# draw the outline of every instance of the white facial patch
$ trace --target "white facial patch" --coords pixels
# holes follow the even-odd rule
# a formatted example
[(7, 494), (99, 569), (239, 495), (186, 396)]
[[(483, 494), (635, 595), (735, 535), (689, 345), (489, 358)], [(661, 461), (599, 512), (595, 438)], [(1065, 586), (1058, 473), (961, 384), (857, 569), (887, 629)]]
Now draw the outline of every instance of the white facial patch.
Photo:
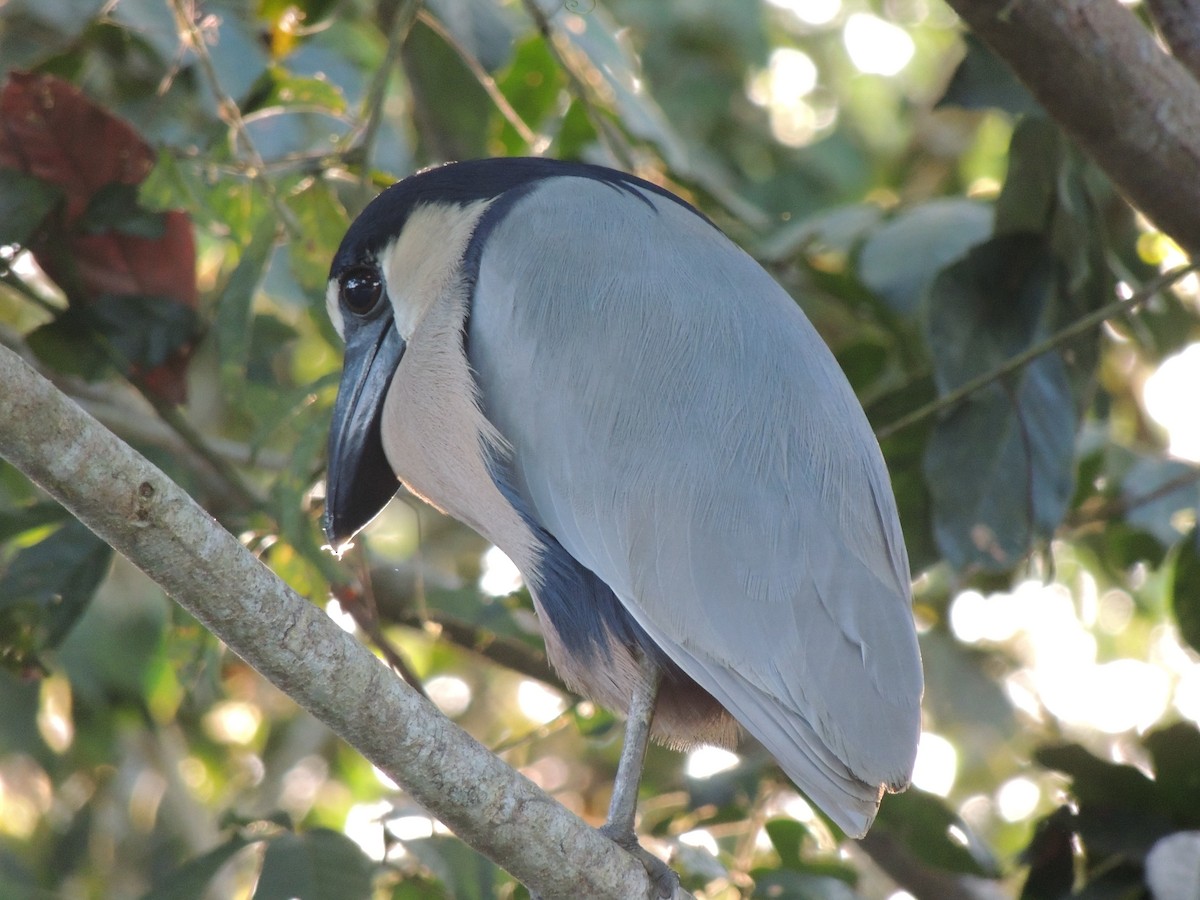
[(345, 339), (344, 320), (340, 308), (340, 285), (336, 279), (332, 279), (327, 283), (326, 298), (326, 305), (329, 318), (339, 336)]
[(463, 205), (422, 204), (412, 211), (401, 233), (379, 256), (385, 286), (394, 308), (395, 324), (402, 338), (409, 339), (433, 302), (457, 282), (460, 276), (462, 259), (479, 219), (494, 200), (486, 199)]

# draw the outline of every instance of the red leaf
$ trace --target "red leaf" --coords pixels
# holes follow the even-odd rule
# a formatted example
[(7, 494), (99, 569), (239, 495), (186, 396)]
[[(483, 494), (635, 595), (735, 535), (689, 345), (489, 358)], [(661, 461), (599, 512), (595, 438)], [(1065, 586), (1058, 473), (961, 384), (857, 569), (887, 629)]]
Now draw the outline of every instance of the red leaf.
[[(164, 234), (154, 239), (113, 232), (85, 235), (74, 228), (98, 190), (115, 182), (134, 186), (144, 180), (153, 165), (155, 153), (131, 125), (91, 101), (74, 86), (53, 76), (14, 72), (0, 93), (0, 166), (16, 169), (61, 187), (65, 195), (65, 208), (58, 228), (51, 228), (29, 248), (47, 275), (91, 300), (103, 295), (134, 295), (158, 297), (193, 308), (197, 305), (194, 239), (190, 219), (184, 211), (167, 213)], [(162, 397), (179, 403), (184, 397), (184, 375), (191, 348), (183, 348), (164, 365), (142, 375), (145, 381)]]

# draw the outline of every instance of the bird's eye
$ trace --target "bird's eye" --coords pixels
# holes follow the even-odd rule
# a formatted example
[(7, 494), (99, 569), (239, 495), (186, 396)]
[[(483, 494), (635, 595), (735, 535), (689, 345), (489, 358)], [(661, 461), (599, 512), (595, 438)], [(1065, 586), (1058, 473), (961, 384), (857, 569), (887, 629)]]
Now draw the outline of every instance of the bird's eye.
[(342, 306), (351, 313), (364, 318), (374, 312), (383, 294), (382, 285), (378, 271), (372, 268), (364, 267), (350, 270), (340, 278), (340, 301)]

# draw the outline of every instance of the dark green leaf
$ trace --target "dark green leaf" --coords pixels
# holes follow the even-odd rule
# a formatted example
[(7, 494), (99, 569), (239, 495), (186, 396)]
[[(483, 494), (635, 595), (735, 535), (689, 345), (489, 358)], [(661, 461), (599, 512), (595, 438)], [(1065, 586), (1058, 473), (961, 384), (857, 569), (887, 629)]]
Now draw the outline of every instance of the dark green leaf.
[(422, 125), (418, 135), (425, 157), (433, 159), (461, 159), (488, 155), (487, 139), (488, 123), (494, 112), (493, 104), (474, 76), (451, 47), (425, 24), (417, 21), (405, 44), (404, 62)]
[(1182, 637), (1193, 649), (1200, 650), (1200, 530), (1194, 527), (1190, 534), (1180, 541), (1174, 555), (1174, 564), (1170, 586), (1171, 606)]
[(264, 277), (276, 238), (276, 222), (272, 216), (266, 215), (260, 219), (248, 246), (244, 249), (217, 302), (214, 326), (221, 363), (221, 376), (227, 390), (235, 390), (245, 378), (251, 343), (252, 304), (256, 292)]
[(25, 244), (47, 215), (61, 199), (61, 190), (36, 178), (11, 169), (0, 168), (0, 246), (15, 244)]
[(39, 503), (34, 505), (0, 512), (0, 544), (11, 540), (27, 532), (61, 522), (70, 517), (69, 513), (57, 503)]
[(801, 823), (792, 819), (773, 819), (766, 823), (765, 830), (780, 858), (780, 864), (784, 869), (802, 870), (806, 867), (802, 857), (802, 846), (809, 833), (808, 829)]
[(838, 878), (787, 870), (768, 871), (758, 870), (753, 873), (755, 885), (752, 897), (758, 900), (775, 900), (775, 898), (785, 898), (799, 900), (857, 900), (860, 896), (845, 881)]
[(209, 884), (219, 871), (240, 851), (255, 842), (236, 834), (224, 843), (201, 855), (189, 860), (157, 884), (143, 896), (141, 900), (200, 900), (207, 896)]
[(32, 626), (42, 648), (52, 648), (60, 643), (83, 612), (108, 570), (112, 555), (112, 549), (79, 522), (71, 520), (41, 542), (19, 552), (0, 575), (0, 616), (9, 624), (19, 621)]
[(87, 317), (120, 355), (124, 359), (146, 370), (162, 365), (178, 350), (196, 338), (199, 324), (195, 310), (166, 298), (131, 296), (104, 296), (78, 312)]
[(1040, 112), (1041, 108), (1008, 67), (969, 32), (964, 38), (967, 50), (938, 105), (957, 105), (969, 109), (997, 108), (1014, 115), (1025, 113)]
[(430, 838), (405, 842), (405, 847), (416, 856), (446, 887), (450, 894), (458, 900), (495, 900), (497, 895), (495, 884), (499, 870), (493, 863), (456, 838), (435, 836)]
[(349, 225), (349, 218), (329, 184), (321, 180), (315, 180), (304, 189), (288, 198), (288, 204), (300, 224), (303, 238), (289, 242), (291, 270), (298, 283), (313, 297), (324, 297), (330, 262)]
[(887, 797), (881, 806), (875, 827), (884, 829), (905, 845), (916, 858), (937, 869), (992, 878), (999, 874), (999, 865), (987, 846), (940, 798), (911, 787), (907, 792)]
[(939, 271), (987, 238), (992, 228), (992, 210), (987, 204), (970, 199), (946, 198), (929, 201), (903, 212), (873, 230), (866, 239), (858, 259), (858, 270), (861, 280), (898, 314), (909, 316), (916, 314), (925, 291)]
[[(937, 423), (925, 452), (924, 470), (934, 506), (934, 533), (948, 560), (956, 566), (978, 565), (986, 570), (1003, 571), (1012, 567), (1038, 535), (1048, 535), (1061, 522), (1072, 494), (1074, 437), (1077, 414), (1062, 356), (1052, 351), (1033, 360), (1017, 373), (974, 393)], [(929, 289), (927, 327), (930, 345), (936, 348), (934, 377), (943, 394), (1014, 356), (1042, 336), (1053, 287), (1054, 264), (1041, 239), (1026, 234), (997, 237), (970, 251), (965, 259), (941, 272)]]
[(1066, 148), (1061, 132), (1050, 120), (1039, 116), (1022, 118), (1015, 129), (1010, 143), (1008, 172), (1003, 189), (996, 203), (995, 232), (999, 234), (1024, 232), (1041, 233), (1048, 228), (1057, 204), (1060, 171), (1064, 163)]
[(93, 196), (78, 223), (79, 230), (89, 234), (98, 234), (112, 232), (150, 239), (156, 239), (162, 237), (166, 228), (163, 213), (145, 210), (139, 204), (139, 186), (113, 182), (99, 189)]
[(1033, 838), (1022, 854), (1022, 858), (1029, 865), (1030, 870), (1022, 889), (1019, 900), (1063, 900), (1070, 895), (1075, 876), (1074, 832), (1075, 818), (1069, 807), (1064, 806), (1039, 821)]
[(267, 843), (262, 867), (253, 900), (369, 900), (372, 893), (373, 865), (356, 844), (342, 834), (324, 828), (302, 833), (284, 832), (270, 839)]
[(1175, 812), (1177, 828), (1200, 829), (1200, 732), (1191, 722), (1180, 722), (1153, 732), (1146, 737), (1145, 743), (1151, 754), (1155, 775), (1155, 784), (1166, 805)]
[(40, 361), (55, 371), (92, 381), (99, 380), (111, 371), (109, 359), (98, 344), (85, 316), (80, 315), (74, 310), (68, 310), (52, 321), (35, 329), (26, 338), (28, 345)]
[(1097, 758), (1078, 744), (1039, 748), (1034, 756), (1041, 765), (1066, 773), (1071, 779), (1071, 791), (1078, 803), (1077, 827), (1092, 866), (1105, 866), (1105, 855), (1137, 858), (1143, 856), (1158, 839), (1173, 830), (1170, 814), (1160, 790), (1154, 781), (1132, 766), (1120, 765)]

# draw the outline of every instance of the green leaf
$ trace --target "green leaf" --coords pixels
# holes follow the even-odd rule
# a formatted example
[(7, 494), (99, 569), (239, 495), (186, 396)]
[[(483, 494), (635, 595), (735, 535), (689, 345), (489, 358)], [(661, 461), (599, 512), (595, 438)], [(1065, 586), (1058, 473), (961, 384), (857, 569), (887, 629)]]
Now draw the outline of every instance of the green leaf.
[(1028, 91), (1016, 78), (1008, 67), (974, 36), (969, 33), (963, 37), (968, 51), (955, 71), (945, 92), (936, 105), (956, 105), (969, 109), (997, 108), (1014, 115), (1041, 111), (1041, 107)]
[(1200, 759), (1200, 732), (1191, 722), (1180, 722), (1153, 732), (1146, 737), (1144, 742), (1153, 760), (1156, 787), (1166, 806), (1175, 813), (1175, 825), (1180, 828), (1193, 829), (1200, 828)]
[(456, 838), (436, 836), (423, 839), (405, 842), (405, 848), (414, 854), (446, 887), (450, 894), (458, 900), (494, 900), (497, 896), (495, 884), (499, 871), (495, 864)]
[(30, 237), (62, 197), (61, 190), (34, 177), (11, 169), (0, 168), (0, 246), (15, 244), (21, 245), (26, 244)]
[(374, 865), (354, 842), (340, 833), (326, 829), (315, 829), (304, 833), (284, 832), (270, 839), (267, 843), (262, 867), (253, 898), (257, 900), (367, 900), (372, 896)]
[(313, 180), (306, 188), (290, 196), (287, 201), (301, 228), (302, 237), (289, 243), (291, 269), (296, 281), (315, 299), (320, 298), (323, 302), (330, 262), (350, 224), (348, 216), (329, 184), (321, 180)]
[(1194, 528), (1176, 547), (1170, 583), (1171, 607), (1182, 637), (1193, 649), (1200, 650), (1200, 529)]
[(1034, 837), (1022, 853), (1022, 857), (1031, 867), (1021, 891), (1020, 900), (1060, 900), (1070, 895), (1074, 879), (1075, 866), (1074, 837), (1075, 818), (1069, 807), (1064, 806), (1037, 822)]
[(1170, 813), (1155, 782), (1134, 767), (1116, 764), (1097, 758), (1077, 744), (1038, 748), (1034, 756), (1041, 765), (1067, 774), (1071, 780), (1071, 791), (1078, 803), (1078, 831), (1084, 841), (1085, 849), (1093, 866), (1103, 865), (1103, 856), (1112, 854), (1120, 858), (1143, 856), (1158, 839), (1173, 830)]
[(808, 829), (801, 823), (792, 819), (772, 819), (766, 823), (765, 829), (770, 840), (780, 858), (780, 865), (784, 868), (800, 871), (806, 868), (802, 855), (802, 846), (809, 833)]
[(938, 797), (910, 787), (906, 792), (887, 797), (882, 804), (875, 828), (882, 828), (904, 844), (916, 858), (935, 868), (960, 873), (992, 878), (999, 876), (999, 864), (980, 837)]
[(908, 209), (876, 228), (867, 238), (858, 257), (858, 271), (863, 283), (873, 291), (895, 312), (907, 316), (916, 315), (925, 292), (938, 273), (988, 237), (992, 228), (992, 211), (986, 203), (963, 198), (940, 198)]
[[(1035, 536), (1051, 534), (1064, 517), (1073, 489), (1073, 459), (1076, 412), (1067, 371), (1060, 354), (1052, 351), (1037, 358), (1018, 372), (971, 395), (936, 424), (926, 449), (923, 468), (933, 502), (935, 536), (948, 561), (957, 567), (975, 565), (990, 571), (1006, 571), (1027, 551)], [(1040, 237), (1007, 234), (971, 250), (965, 259), (941, 272), (929, 289), (927, 329), (929, 344), (936, 348), (934, 378), (942, 395), (994, 367), (1029, 346), (1043, 334), (1053, 287), (1054, 262)]]
[(425, 157), (435, 159), (463, 159), (489, 155), (487, 136), (489, 120), (496, 114), (493, 104), (473, 74), (462, 62), (458, 55), (442, 38), (419, 20), (413, 27), (405, 44), (406, 69), (414, 99), (418, 106), (422, 123), (418, 136)]
[(214, 321), (214, 327), (220, 359), (222, 383), (227, 390), (236, 390), (245, 378), (250, 351), (252, 332), (252, 306), (254, 297), (264, 277), (275, 244), (276, 222), (272, 216), (266, 215), (259, 220), (249, 244), (245, 248), (218, 299)]
[[(497, 79), (497, 86), (526, 125), (537, 132), (547, 117), (555, 111), (564, 85), (564, 77), (556, 61), (539, 35), (532, 35), (519, 45), (515, 57), (506, 72)], [(529, 148), (511, 124), (505, 119), (500, 126), (499, 140), (504, 146), (506, 155), (518, 155), (529, 152)]]
[(995, 230), (997, 234), (1024, 232), (1042, 233), (1047, 230), (1057, 206), (1060, 172), (1065, 163), (1066, 147), (1061, 132), (1050, 120), (1039, 116), (1024, 117), (1017, 125), (1011, 139), (1009, 153), (1009, 166), (1003, 189), (996, 203)]
[(55, 647), (62, 641), (85, 609), (108, 570), (112, 555), (111, 548), (80, 523), (72, 519), (42, 541), (17, 553), (0, 575), (0, 633), (8, 635), (21, 633), (32, 634), (35, 650)]
[(189, 860), (162, 880), (143, 896), (140, 900), (202, 900), (207, 894), (209, 884), (219, 871), (239, 852), (256, 841), (235, 835), (224, 843), (201, 855)]
[(17, 509), (0, 512), (0, 544), (11, 541), (29, 532), (62, 522), (70, 517), (69, 513), (57, 503), (38, 503)]
[(124, 296), (104, 296), (81, 310), (124, 359), (135, 365), (149, 369), (163, 364), (180, 348), (195, 339), (198, 331), (199, 321), (195, 310), (169, 299), (128, 295)]
[(318, 108), (334, 114), (342, 114), (346, 109), (346, 100), (339, 86), (326, 78), (297, 76), (280, 67), (274, 67), (270, 73), (270, 85), (268, 90), (255, 105), (255, 110), (260, 111), (274, 107), (291, 107), (300, 106)]
[(800, 253), (811, 256), (832, 253), (842, 257), (848, 257), (857, 244), (878, 225), (883, 215), (881, 208), (874, 203), (860, 203), (836, 207), (791, 221), (779, 228), (761, 243), (755, 255), (762, 260), (785, 261)]
[(780, 870), (768, 871), (758, 870), (752, 873), (754, 880), (754, 891), (751, 896), (757, 900), (770, 900), (770, 898), (796, 898), (796, 900), (859, 900), (860, 896), (849, 884), (838, 878), (788, 870)]
[(165, 229), (163, 213), (145, 210), (139, 204), (139, 186), (114, 182), (104, 186), (94, 194), (78, 223), (78, 227), (85, 233), (94, 234), (114, 232), (149, 239), (156, 239), (163, 236)]

